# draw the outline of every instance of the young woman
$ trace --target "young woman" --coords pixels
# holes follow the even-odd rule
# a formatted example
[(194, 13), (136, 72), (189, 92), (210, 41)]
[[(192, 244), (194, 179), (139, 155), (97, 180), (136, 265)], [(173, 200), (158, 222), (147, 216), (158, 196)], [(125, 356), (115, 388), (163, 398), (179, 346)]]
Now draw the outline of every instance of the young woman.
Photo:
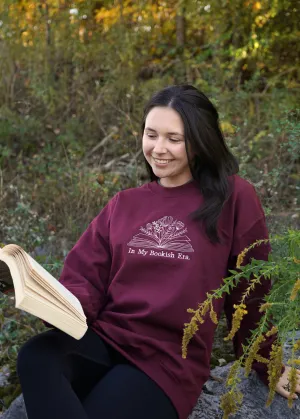
[[(209, 375), (209, 367), (215, 326), (209, 319), (201, 326), (189, 345), (187, 359), (183, 359), (181, 348), (184, 324), (191, 320), (187, 308), (196, 308), (198, 303), (204, 300), (207, 292), (219, 287), (228, 270), (235, 267), (238, 254), (255, 240), (267, 237), (264, 213), (254, 189), (251, 184), (237, 176), (238, 164), (226, 145), (218, 123), (218, 113), (207, 97), (192, 86), (183, 85), (168, 87), (155, 94), (146, 107), (143, 123), (143, 152), (152, 181), (140, 187), (119, 192), (95, 218), (67, 256), (60, 280), (80, 301), (87, 317), (89, 328), (84, 337), (78, 341), (58, 330), (50, 330), (29, 340), (19, 352), (18, 371), (29, 419), (141, 419), (186, 419), (191, 412)], [(270, 281), (264, 281), (261, 286), (257, 286), (247, 302), (248, 312), (233, 342), (237, 357), (260, 316), (258, 309), (264, 295), (269, 291)], [(239, 303), (243, 291), (247, 285), (246, 280), (223, 300), (218, 300), (215, 309), (219, 315), (224, 308), (230, 327), (234, 304)], [(266, 259), (270, 250), (268, 244), (257, 248), (247, 256), (259, 259)], [(286, 397), (287, 366), (276, 390)], [(265, 364), (255, 363), (253, 367), (267, 384)], [(261, 355), (268, 356), (273, 336), (262, 346)]]

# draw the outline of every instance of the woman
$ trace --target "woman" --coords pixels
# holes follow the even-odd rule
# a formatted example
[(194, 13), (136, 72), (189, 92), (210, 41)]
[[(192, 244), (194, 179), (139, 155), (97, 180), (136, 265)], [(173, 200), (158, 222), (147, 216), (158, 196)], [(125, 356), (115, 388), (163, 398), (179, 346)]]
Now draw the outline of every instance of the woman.
[[(219, 127), (217, 111), (205, 95), (190, 85), (168, 87), (155, 94), (146, 107), (143, 122), (143, 152), (152, 181), (140, 187), (119, 192), (96, 217), (67, 256), (60, 280), (80, 301), (87, 317), (89, 328), (84, 337), (78, 341), (58, 330), (51, 330), (33, 338), (21, 349), (18, 360), (18, 371), (29, 419), (66, 419), (186, 419), (191, 412), (209, 375), (209, 365), (215, 326), (209, 319), (201, 326), (189, 345), (187, 359), (182, 359), (181, 348), (184, 324), (191, 320), (186, 308), (194, 308), (206, 298), (206, 293), (219, 287), (228, 270), (234, 267), (239, 253), (255, 240), (267, 237), (264, 213), (254, 189), (248, 182), (237, 176), (238, 164), (226, 146)], [(269, 291), (270, 281), (265, 281), (257, 287), (247, 302), (248, 313), (234, 339), (234, 348), (238, 357), (243, 346), (260, 317), (258, 309), (263, 297)], [(239, 302), (247, 281), (243, 281), (226, 299), (217, 301), (215, 309), (219, 316), (224, 308), (230, 327), (234, 304)], [(249, 257), (266, 260), (270, 249), (267, 244), (253, 250)], [(287, 382), (287, 367), (276, 389), (287, 398), (288, 393), (282, 388)], [(267, 384), (265, 364), (256, 363), (252, 366)], [(268, 357), (273, 337), (264, 343), (261, 354)]]

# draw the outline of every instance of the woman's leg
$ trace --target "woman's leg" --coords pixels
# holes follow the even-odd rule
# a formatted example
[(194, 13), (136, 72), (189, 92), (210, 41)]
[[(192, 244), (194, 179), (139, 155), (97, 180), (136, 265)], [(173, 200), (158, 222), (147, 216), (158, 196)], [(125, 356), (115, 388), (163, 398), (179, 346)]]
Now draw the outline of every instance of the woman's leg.
[(91, 389), (107, 372), (112, 366), (110, 351), (108, 347), (95, 332), (89, 329), (82, 339), (77, 340), (58, 330), (51, 330), (36, 336), (29, 340), (21, 349), (18, 356), (18, 363), (17, 368), (23, 393), (28, 419), (64, 419), (68, 418), (77, 419), (89, 419), (82, 405), (81, 401)]
[(111, 369), (99, 382), (85, 399), (83, 404), (89, 419), (178, 419), (177, 413), (172, 403), (159, 386), (144, 373), (134, 366), (127, 364), (120, 364)]

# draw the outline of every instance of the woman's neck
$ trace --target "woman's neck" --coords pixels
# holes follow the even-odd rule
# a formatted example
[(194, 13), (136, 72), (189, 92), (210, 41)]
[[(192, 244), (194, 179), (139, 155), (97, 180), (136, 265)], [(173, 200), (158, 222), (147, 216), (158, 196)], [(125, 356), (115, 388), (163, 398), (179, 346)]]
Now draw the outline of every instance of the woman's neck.
[(162, 180), (158, 178), (157, 183), (158, 181), (158, 184), (164, 187), (171, 187), (182, 186), (189, 183), (193, 182), (193, 178), (191, 179), (190, 179), (182, 184), (181, 185), (167, 186), (162, 185), (161, 181)]

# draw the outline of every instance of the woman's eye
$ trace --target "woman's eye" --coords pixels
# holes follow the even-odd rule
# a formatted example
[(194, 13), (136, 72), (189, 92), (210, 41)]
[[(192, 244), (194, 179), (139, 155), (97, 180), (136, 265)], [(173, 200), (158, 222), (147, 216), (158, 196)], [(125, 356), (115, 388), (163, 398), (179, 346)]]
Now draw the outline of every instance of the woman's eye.
[(182, 140), (174, 139), (170, 138), (170, 141), (174, 143), (178, 143)]
[(152, 135), (147, 133), (147, 136), (150, 138), (155, 138), (155, 135)]

